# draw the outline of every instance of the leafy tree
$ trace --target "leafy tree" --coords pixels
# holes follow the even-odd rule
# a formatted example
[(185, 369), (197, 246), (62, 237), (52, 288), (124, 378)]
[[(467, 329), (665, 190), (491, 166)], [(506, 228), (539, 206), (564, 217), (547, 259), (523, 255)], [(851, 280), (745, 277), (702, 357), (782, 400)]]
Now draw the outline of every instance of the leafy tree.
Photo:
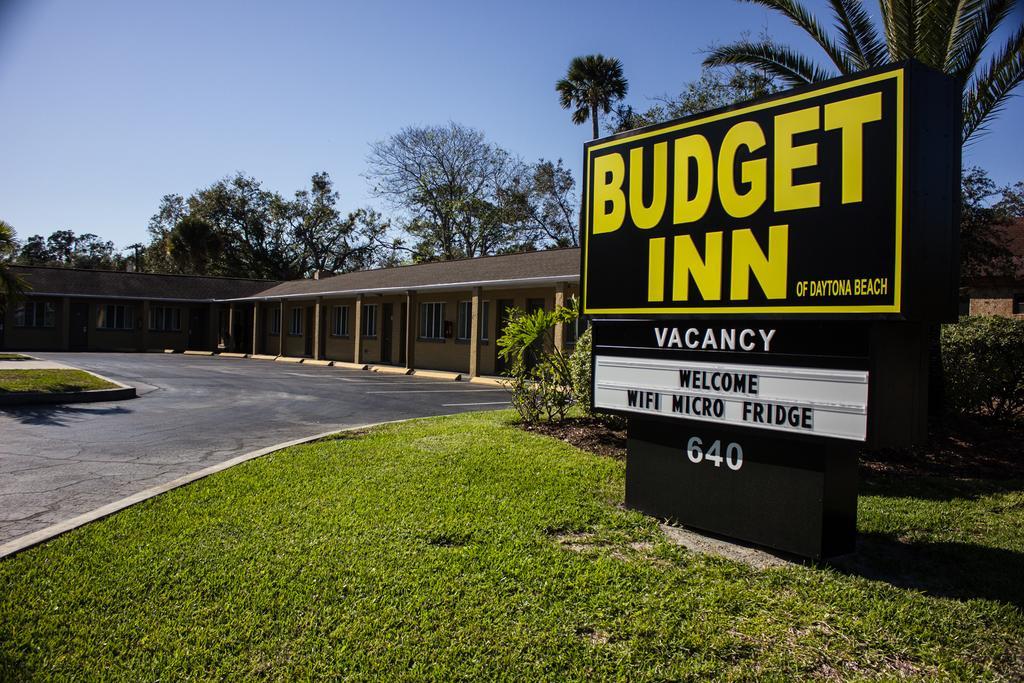
[(17, 300), (28, 288), (28, 284), (8, 267), (18, 251), (18, 244), (14, 227), (5, 221), (0, 220), (0, 315), (6, 310), (6, 306)]
[(24, 265), (45, 265), (56, 261), (55, 256), (49, 251), (45, 237), (37, 234), (29, 237), (21, 246), (18, 252), (17, 258), (17, 262)]
[(310, 190), (298, 190), (291, 201), (281, 201), (274, 206), (274, 214), (289, 225), (299, 271), (307, 276), (316, 271), (335, 273), (347, 272), (371, 267), (388, 258), (388, 252), (394, 248), (388, 243), (387, 234), (391, 224), (373, 209), (358, 209), (343, 217), (337, 206), (339, 197), (328, 174), (322, 171), (312, 176)]
[(624, 77), (622, 64), (618, 59), (605, 57), (600, 54), (574, 57), (571, 61), (565, 78), (558, 81), (555, 86), (562, 109), (573, 109), (572, 118), (574, 124), (581, 125), (590, 119), (594, 139), (599, 138), (599, 113), (610, 114), (615, 102), (624, 98), (628, 91), (628, 80)]
[(300, 276), (299, 271), (292, 256), (287, 224), (275, 215), (273, 207), (283, 201), (278, 194), (264, 189), (259, 181), (242, 173), (237, 173), (195, 193), (187, 199), (188, 215), (206, 221), (221, 235), (223, 252), (215, 274), (274, 279), (290, 279)]
[(1019, 181), (1013, 185), (1004, 186), (1000, 191), (1001, 195), (1001, 199), (995, 204), (994, 208), (1002, 219), (1008, 222), (1024, 219), (1024, 181)]
[(403, 228), (415, 241), (412, 247), (405, 247), (416, 260), (444, 260), (493, 254), (519, 242), (521, 235), (517, 228), (521, 221), (519, 195), (524, 184), (525, 166), (521, 161), (500, 147), (487, 142), (482, 132), (450, 121), (444, 126), (409, 127), (385, 140), (372, 144), (367, 175), (371, 181), (373, 194), (407, 213)]
[(857, 0), (829, 0), (838, 34), (838, 40), (829, 33), (799, 0), (748, 0), (778, 12), (808, 34), (824, 51), (834, 68), (824, 67), (789, 47), (767, 40), (744, 40), (712, 50), (703, 63), (708, 66), (745, 65), (760, 69), (791, 85), (812, 83), (874, 67), (913, 58), (954, 77), (963, 90), (963, 120), (962, 141), (967, 142), (986, 125), (1024, 78), (1024, 25), (1016, 27), (1008, 40), (982, 65), (982, 55), (997, 28), (1014, 8), (1014, 0), (881, 0), (881, 35), (866, 9)]
[(95, 269), (115, 269), (121, 265), (121, 260), (115, 249), (113, 242), (103, 240), (96, 235), (89, 233), (77, 235), (73, 230), (57, 230), (45, 238), (41, 235), (34, 235), (28, 238), (18, 251), (17, 262), (27, 265), (49, 265)]
[(962, 175), (962, 186), (960, 228), (961, 277), (996, 276), (1012, 275), (1014, 271), (1014, 257), (1006, 245), (1006, 237), (1001, 229), (1013, 219), (1012, 212), (1013, 196), (1006, 199), (1006, 203), (992, 201), (999, 194), (994, 183), (982, 169), (974, 167), (964, 171)]
[(697, 80), (687, 83), (678, 95), (656, 98), (659, 102), (641, 113), (626, 104), (614, 110), (610, 127), (616, 133), (670, 120), (684, 117), (758, 98), (773, 93), (778, 89), (773, 76), (764, 72), (741, 65), (728, 68), (715, 68), (705, 67)]
[(579, 247), (578, 204), (572, 172), (564, 166), (561, 159), (553, 162), (542, 159), (530, 168), (517, 199), (519, 205), (516, 211), (523, 222), (522, 245), (534, 248), (553, 247)]
[(87, 233), (79, 236), (74, 240), (72, 256), (69, 265), (73, 267), (93, 269), (116, 269), (121, 263), (112, 241), (105, 241), (95, 234)]
[(163, 196), (156, 212), (150, 219), (147, 229), (150, 236), (150, 241), (141, 252), (141, 263), (137, 264), (141, 269), (153, 272), (180, 272), (180, 267), (175, 262), (171, 254), (170, 235), (178, 223), (189, 214), (184, 198), (177, 194), (169, 194)]

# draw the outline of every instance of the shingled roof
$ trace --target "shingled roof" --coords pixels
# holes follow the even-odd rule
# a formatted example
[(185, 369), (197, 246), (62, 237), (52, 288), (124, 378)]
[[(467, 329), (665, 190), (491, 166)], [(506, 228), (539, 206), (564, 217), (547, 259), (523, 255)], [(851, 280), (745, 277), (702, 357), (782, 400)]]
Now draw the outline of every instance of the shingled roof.
[(26, 281), (31, 287), (30, 294), (108, 298), (192, 301), (207, 301), (245, 297), (275, 286), (278, 281), (230, 278), (128, 272), (37, 266), (16, 266), (10, 266), (11, 271)]
[(316, 280), (309, 279), (284, 282), (256, 294), (241, 298), (299, 298), (335, 294), (348, 294), (433, 289), (464, 289), (474, 286), (520, 286), (532, 283), (539, 285), (560, 281), (577, 281), (579, 276), (580, 250), (573, 248), (561, 249), (412, 265), (354, 272)]
[(411, 290), (464, 289), (474, 286), (510, 286), (539, 285), (562, 281), (573, 282), (579, 279), (580, 249), (571, 248), (420, 264), (354, 272), (316, 280), (306, 279), (283, 282), (264, 280), (92, 270), (41, 266), (11, 266), (11, 270), (31, 285), (30, 294), (37, 295), (180, 301), (221, 301), (255, 299), (299, 298), (338, 294), (397, 292)]

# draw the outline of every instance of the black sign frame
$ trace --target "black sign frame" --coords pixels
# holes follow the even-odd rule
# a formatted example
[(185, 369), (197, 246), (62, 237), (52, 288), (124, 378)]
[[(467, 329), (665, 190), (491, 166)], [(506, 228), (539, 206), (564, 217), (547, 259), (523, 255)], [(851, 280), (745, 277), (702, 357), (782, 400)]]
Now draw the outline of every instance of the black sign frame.
[[(698, 318), (706, 316), (754, 318), (896, 320), (951, 322), (957, 319), (958, 221), (960, 166), (960, 93), (952, 78), (911, 61), (776, 94), (769, 97), (588, 142), (584, 148), (583, 202), (581, 209), (581, 312), (589, 316)], [(666, 291), (663, 302), (642, 301), (645, 285), (635, 257), (643, 251), (635, 243), (692, 232), (698, 250), (711, 230), (726, 230), (726, 249), (737, 227), (699, 221), (681, 230), (672, 225), (669, 206), (659, 224), (650, 230), (640, 230), (627, 221), (623, 226), (614, 247), (599, 249), (592, 241), (592, 230), (591, 199), (594, 187), (593, 159), (600, 150), (621, 150), (625, 159), (631, 143), (669, 132), (676, 140), (684, 130), (688, 136), (715, 122), (749, 120), (760, 114), (764, 119), (797, 102), (812, 105), (832, 93), (861, 92), (866, 85), (896, 82), (898, 115), (895, 172), (902, 179), (892, 199), (900, 223), (895, 226), (894, 281), (888, 282), (893, 300), (887, 305), (847, 303), (832, 305), (827, 303), (797, 304), (795, 274), (787, 272), (785, 300), (776, 304), (764, 297), (749, 306), (706, 302), (692, 280), (688, 282), (692, 295), (683, 306), (672, 302), (672, 293)], [(762, 208), (751, 231), (758, 245), (768, 254), (768, 227), (795, 216), (793, 211), (780, 213)], [(800, 220), (817, 220), (829, 229), (841, 228), (830, 219), (834, 206), (823, 206)], [(597, 283), (594, 272), (619, 274), (613, 284)], [(827, 255), (805, 252), (797, 252), (804, 262), (819, 261)], [(837, 263), (854, 257), (839, 250), (827, 256)], [(750, 296), (757, 298), (758, 286), (750, 274)], [(847, 262), (839, 271), (856, 272), (858, 265)], [(610, 292), (626, 305), (608, 305)], [(673, 265), (662, 262), (670, 280)], [(722, 294), (729, 285), (728, 276), (723, 274)], [(840, 278), (848, 286), (858, 284), (849, 278)], [(625, 286), (631, 287), (627, 293), (615, 294)], [(623, 193), (628, 183), (628, 176), (622, 180)], [(644, 197), (650, 197), (652, 190), (646, 187)], [(672, 260), (671, 245), (665, 258)]]

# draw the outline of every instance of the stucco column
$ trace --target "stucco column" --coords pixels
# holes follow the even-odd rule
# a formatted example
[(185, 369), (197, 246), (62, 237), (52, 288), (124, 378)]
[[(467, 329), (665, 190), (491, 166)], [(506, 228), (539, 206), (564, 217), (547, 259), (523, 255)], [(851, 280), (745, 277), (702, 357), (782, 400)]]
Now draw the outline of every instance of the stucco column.
[(150, 321), (150, 314), (151, 304), (149, 300), (144, 300), (142, 306), (141, 334), (140, 337), (140, 351), (144, 351), (148, 350), (148, 336)]
[(474, 287), (472, 291), (471, 308), (470, 352), (469, 373), (471, 377), (475, 377), (479, 376), (479, 319), (480, 313), (481, 287)]
[(281, 299), (279, 303), (278, 350), (277, 352), (279, 356), (284, 356), (284, 344), (285, 334), (284, 330), (285, 324), (285, 300)]
[[(61, 348), (64, 350), (70, 350), (70, 304), (71, 302), (69, 297), (63, 297), (61, 300)], [(13, 309), (12, 305), (6, 308)]]
[(318, 297), (315, 302), (314, 309), (314, 325), (313, 332), (314, 336), (313, 343), (313, 358), (319, 360), (323, 358), (322, 338), (323, 310), (323, 297)]
[(415, 291), (408, 291), (406, 297), (406, 342), (405, 367), (410, 370), (415, 368), (415, 355), (417, 332), (416, 324), (417, 322), (417, 300)]
[(358, 364), (362, 362), (362, 320), (363, 294), (356, 295), (355, 305), (354, 328), (352, 332), (353, 338), (353, 362)]
[(259, 320), (260, 306), (259, 302), (254, 302), (253, 305), (252, 328), (252, 343), (251, 352), (253, 355), (260, 353), (259, 336)]
[[(561, 322), (555, 324), (554, 337), (554, 345), (556, 350), (563, 350), (565, 337), (565, 324)], [(554, 305), (556, 310), (565, 305), (566, 283), (560, 282), (555, 286)]]

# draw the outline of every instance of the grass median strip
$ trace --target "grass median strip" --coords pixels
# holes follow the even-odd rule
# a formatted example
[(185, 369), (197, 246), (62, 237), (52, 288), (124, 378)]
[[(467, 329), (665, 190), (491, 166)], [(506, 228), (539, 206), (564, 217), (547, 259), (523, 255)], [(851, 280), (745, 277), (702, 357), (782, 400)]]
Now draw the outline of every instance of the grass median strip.
[(30, 360), (31, 358), (27, 356), (20, 354), (4, 353), (0, 353), (0, 361), (11, 361)]
[(1024, 548), (1024, 481), (988, 485), (948, 480), (875, 488), (862, 498), (861, 526), (872, 546), (855, 568), (786, 567), (760, 569), (690, 552), (666, 541), (656, 521), (622, 508), (624, 464), (509, 425), (510, 413), (499, 411), (420, 420), (294, 447), (201, 480), (0, 562), (0, 679), (311, 679), (315, 678), (577, 680), (613, 677), (626, 680), (805, 678), (1011, 678), (1024, 662), (1024, 589), (1019, 586)]
[(48, 393), (71, 392), (115, 388), (116, 385), (85, 371), (73, 369), (0, 369), (0, 394), (23, 393)]

